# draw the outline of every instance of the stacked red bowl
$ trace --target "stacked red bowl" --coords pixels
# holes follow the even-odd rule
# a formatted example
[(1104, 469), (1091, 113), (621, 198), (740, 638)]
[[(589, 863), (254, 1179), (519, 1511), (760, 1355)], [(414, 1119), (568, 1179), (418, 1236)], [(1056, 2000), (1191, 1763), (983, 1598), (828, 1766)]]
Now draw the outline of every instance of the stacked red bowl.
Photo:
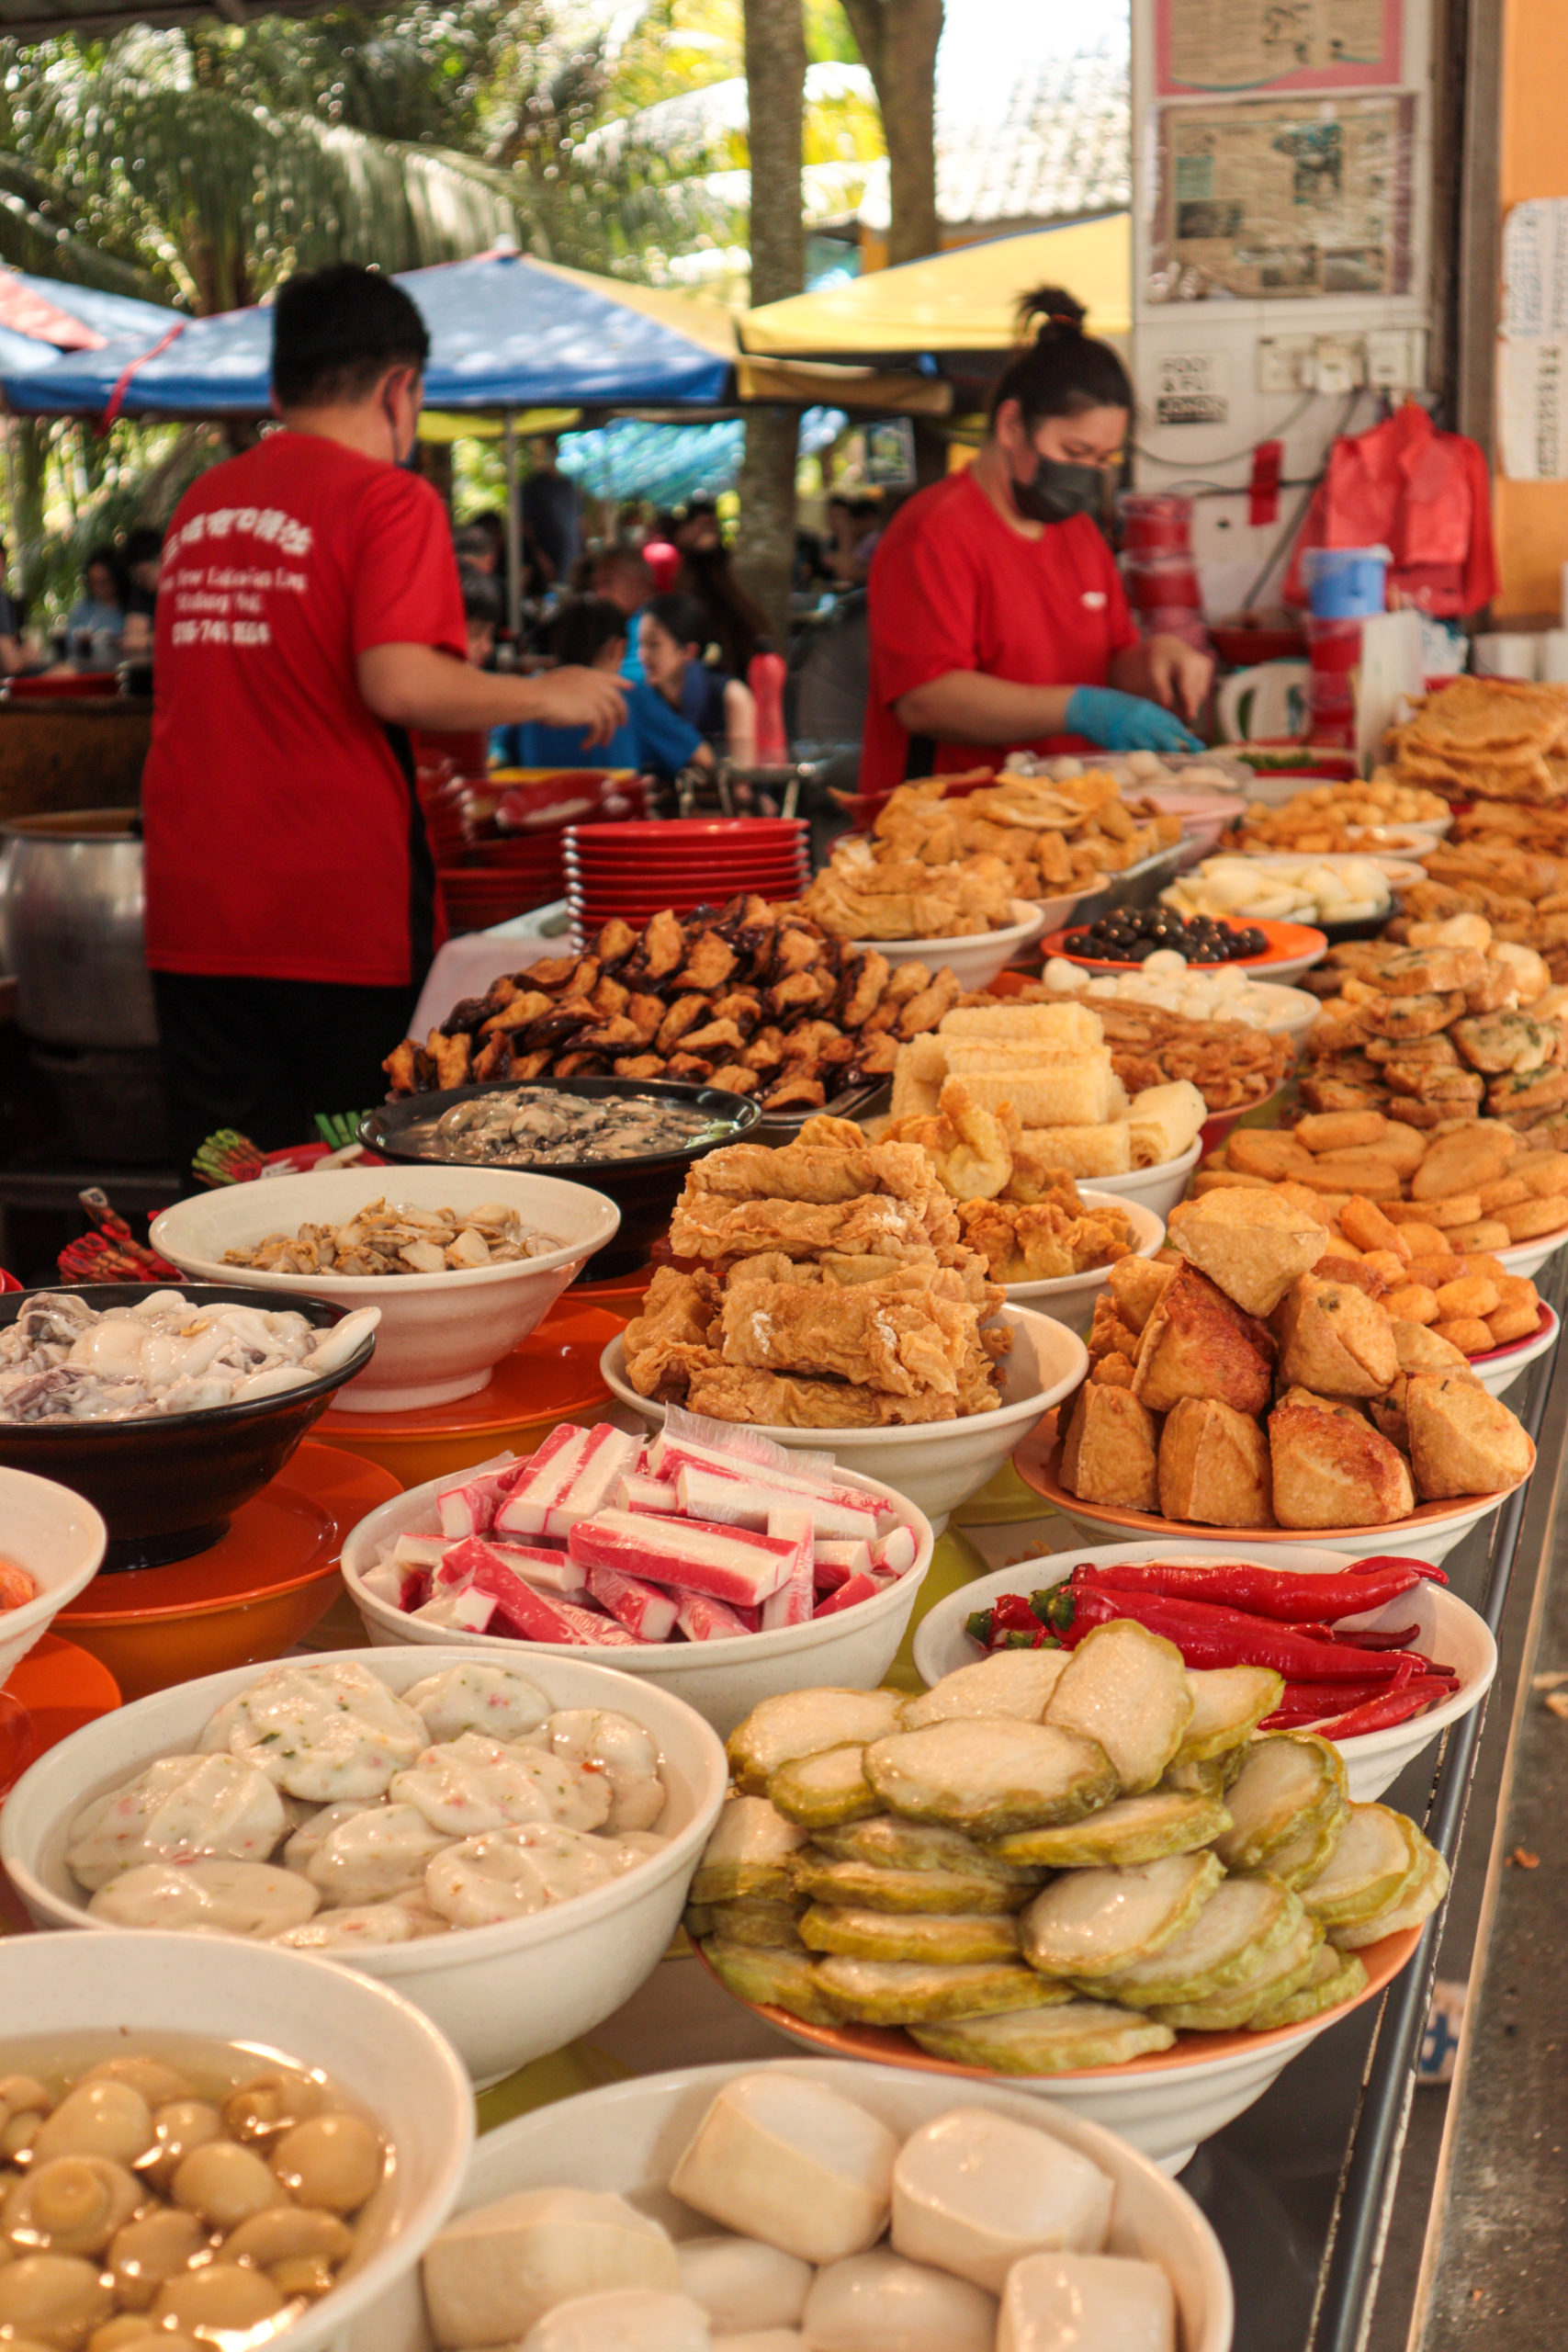
[(646, 802), (641, 780), (624, 770), (497, 771), (486, 779), (449, 780), (421, 797), (437, 865), (448, 926), (455, 933), (491, 927), (562, 898), (565, 888), (563, 845), (568, 826), (587, 816), (615, 830), (622, 820), (641, 817)]
[(809, 881), (807, 826), (804, 819), (705, 818), (573, 826), (567, 831), (564, 859), (569, 903), (579, 932), (589, 933), (615, 916), (639, 924), (665, 908), (684, 915), (701, 904), (720, 904), (737, 893), (754, 893), (773, 902), (796, 899)]

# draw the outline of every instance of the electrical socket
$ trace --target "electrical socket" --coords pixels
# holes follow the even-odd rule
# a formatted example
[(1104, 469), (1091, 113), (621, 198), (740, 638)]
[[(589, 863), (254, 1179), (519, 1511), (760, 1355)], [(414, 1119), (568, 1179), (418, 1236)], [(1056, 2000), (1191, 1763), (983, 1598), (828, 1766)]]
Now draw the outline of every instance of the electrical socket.
[(1422, 369), (1422, 334), (1420, 329), (1390, 329), (1370, 332), (1366, 339), (1367, 369), (1366, 379), (1370, 386), (1391, 390), (1408, 390), (1419, 384)]
[(1349, 336), (1325, 336), (1317, 339), (1314, 347), (1314, 375), (1316, 389), (1323, 393), (1332, 395), (1348, 393), (1365, 381), (1365, 353), (1360, 339)]
[(1307, 334), (1263, 336), (1258, 342), (1258, 390), (1264, 393), (1286, 393), (1310, 388), (1315, 383), (1314, 338)]

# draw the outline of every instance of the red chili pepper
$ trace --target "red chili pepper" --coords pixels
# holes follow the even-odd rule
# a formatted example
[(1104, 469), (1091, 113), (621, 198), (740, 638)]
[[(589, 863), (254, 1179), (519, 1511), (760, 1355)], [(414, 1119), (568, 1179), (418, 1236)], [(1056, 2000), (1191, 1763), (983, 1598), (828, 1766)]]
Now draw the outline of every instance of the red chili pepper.
[(1419, 1578), (1446, 1586), (1449, 1581), (1445, 1572), (1436, 1566), (1418, 1558), (1405, 1555), (1371, 1555), (1353, 1564), (1348, 1573), (1355, 1575), (1371, 1575), (1393, 1568), (1409, 1569)]
[(1076, 1583), (1034, 1595), (1035, 1610), (1070, 1648), (1096, 1625), (1124, 1619), (1138, 1622), (1174, 1642), (1189, 1666), (1201, 1668), (1248, 1664), (1272, 1668), (1291, 1680), (1314, 1680), (1388, 1682), (1403, 1677), (1400, 1654), (1381, 1654), (1306, 1637), (1292, 1628), (1234, 1610), (1145, 1592), (1128, 1592)]
[(1396, 1725), (1424, 1712), (1450, 1695), (1448, 1686), (1423, 1677), (1394, 1691), (1359, 1704), (1347, 1713), (1320, 1725), (1321, 1735), (1337, 1741)]
[(1148, 1592), (1206, 1603), (1226, 1605), (1279, 1621), (1323, 1623), (1375, 1609), (1410, 1590), (1420, 1580), (1412, 1563), (1389, 1561), (1379, 1564), (1376, 1571), (1316, 1575), (1278, 1570), (1245, 1562), (1150, 1562), (1081, 1565), (1073, 1571), (1072, 1583), (1089, 1583), (1098, 1589)]
[(1375, 1628), (1358, 1628), (1305, 1623), (1297, 1624), (1292, 1629), (1313, 1638), (1330, 1640), (1347, 1645), (1371, 1650), (1404, 1650), (1416, 1639), (1419, 1629), (1416, 1623), (1398, 1629)]
[(997, 1628), (1034, 1633), (1040, 1629), (1042, 1621), (1025, 1596), (1009, 1593), (998, 1598), (992, 1607), (993, 1626)]

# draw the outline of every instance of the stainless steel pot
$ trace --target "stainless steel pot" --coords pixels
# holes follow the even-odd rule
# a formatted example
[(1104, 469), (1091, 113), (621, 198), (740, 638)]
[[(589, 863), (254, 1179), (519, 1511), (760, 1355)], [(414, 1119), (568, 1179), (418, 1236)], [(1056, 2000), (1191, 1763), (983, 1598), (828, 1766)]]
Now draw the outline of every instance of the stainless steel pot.
[(130, 828), (134, 810), (108, 809), (32, 816), (0, 824), (0, 967), (17, 977), (17, 1023), (28, 1035), (50, 1046), (154, 1048), (159, 1042), (151, 984), (144, 962), (142, 844)]

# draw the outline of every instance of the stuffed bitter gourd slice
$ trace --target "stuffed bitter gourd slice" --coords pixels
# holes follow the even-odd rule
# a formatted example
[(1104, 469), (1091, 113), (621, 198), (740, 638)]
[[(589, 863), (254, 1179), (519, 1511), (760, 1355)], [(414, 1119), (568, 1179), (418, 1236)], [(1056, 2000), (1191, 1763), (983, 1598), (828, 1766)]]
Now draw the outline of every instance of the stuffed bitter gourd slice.
[(821, 1687), (774, 1694), (760, 1702), (730, 1735), (725, 1746), (734, 1781), (744, 1793), (763, 1794), (773, 1775), (787, 1763), (846, 1744), (863, 1744), (895, 1731), (901, 1722), (904, 1701), (899, 1693), (883, 1690), (864, 1690)]
[(996, 1850), (1006, 1860), (1064, 1869), (1106, 1865), (1123, 1867), (1205, 1848), (1230, 1825), (1231, 1815), (1216, 1798), (1159, 1790), (1116, 1801), (1077, 1823), (1013, 1833), (996, 1841)]
[(1233, 1826), (1215, 1841), (1215, 1851), (1228, 1871), (1266, 1868), (1273, 1853), (1303, 1832), (1341, 1815), (1348, 1802), (1346, 1772), (1342, 1758), (1330, 1742), (1312, 1734), (1280, 1733), (1258, 1738), (1248, 1746), (1242, 1769), (1224, 1795)]
[(743, 2001), (778, 2007), (808, 2022), (828, 2026), (840, 2023), (840, 2015), (820, 1993), (815, 1979), (815, 1962), (804, 1950), (762, 1949), (735, 1944), (716, 1936), (703, 1942), (704, 1954), (725, 1986)]
[(882, 1869), (862, 1861), (829, 1860), (809, 1848), (794, 1861), (796, 1890), (818, 1903), (847, 1905), (896, 1914), (1011, 1913), (1022, 1908), (1035, 1890), (1032, 1884), (1013, 1883), (968, 1872)]
[(1212, 1851), (1177, 1856), (1126, 1869), (1068, 1871), (1035, 1897), (1020, 1917), (1023, 1953), (1032, 1967), (1051, 1977), (1100, 1980), (1125, 1972), (1134, 1962), (1163, 1948), (1191, 1924), (1224, 1874)]
[(873, 1960), (922, 1962), (936, 1965), (959, 1965), (1017, 1957), (1020, 1934), (1014, 1918), (991, 1915), (901, 1915), (837, 1905), (812, 1905), (798, 1923), (801, 1940), (808, 1950)]
[(866, 1751), (865, 1772), (887, 1809), (921, 1820), (935, 1821), (985, 1837), (1081, 1817), (1119, 1793), (1116, 1771), (1098, 1742), (1060, 1727), (1001, 1718), (966, 1718), (942, 1722), (875, 1740)]
[(854, 1743), (822, 1750), (811, 1756), (791, 1760), (774, 1772), (768, 1783), (768, 1800), (787, 1818), (811, 1830), (875, 1815), (882, 1803), (863, 1775), (864, 1744)]
[(1013, 2075), (1042, 2075), (1090, 2067), (1109, 2066), (1170, 2048), (1177, 2037), (1170, 2029), (1138, 2014), (1091, 2000), (1071, 2000), (1059, 2006), (940, 2025), (911, 2025), (911, 2039), (931, 2054)]
[(721, 1809), (689, 1889), (689, 1902), (701, 1905), (751, 1898), (787, 1899), (794, 1892), (789, 1860), (807, 1841), (806, 1830), (784, 1818), (764, 1797), (743, 1796), (728, 1799)]
[(1122, 1792), (1133, 1795), (1154, 1788), (1179, 1750), (1194, 1709), (1192, 1690), (1181, 1654), (1176, 1645), (1129, 1618), (1096, 1626), (1073, 1651), (1071, 1661), (1057, 1683), (1046, 1712), (1046, 1722), (1099, 1742), (1113, 1766)]
[(818, 1995), (841, 2019), (880, 2026), (908, 2025), (1043, 2006), (1064, 1997), (1060, 1991), (1014, 1959), (963, 1965), (868, 1960), (835, 1953), (813, 1963), (813, 1984)]

